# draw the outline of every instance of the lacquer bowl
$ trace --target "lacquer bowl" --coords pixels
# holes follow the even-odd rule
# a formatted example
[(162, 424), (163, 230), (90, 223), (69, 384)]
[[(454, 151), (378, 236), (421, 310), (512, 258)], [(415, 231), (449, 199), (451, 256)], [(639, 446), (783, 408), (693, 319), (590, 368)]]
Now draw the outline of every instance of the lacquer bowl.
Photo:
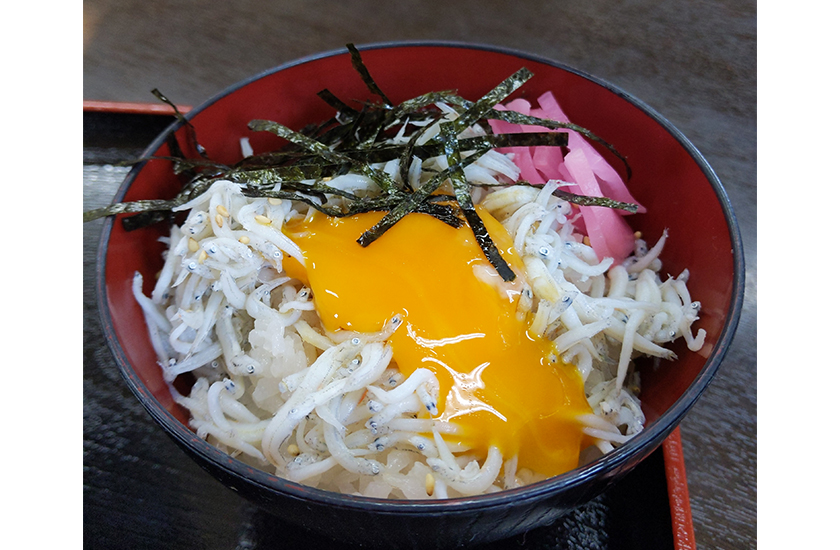
[[(583, 467), (529, 486), (488, 495), (442, 501), (391, 501), (343, 495), (307, 487), (249, 467), (202, 440), (188, 426), (188, 416), (173, 400), (150, 343), (141, 311), (131, 294), (132, 278), (138, 270), (150, 286), (162, 264), (160, 237), (168, 228), (157, 226), (126, 232), (117, 217), (106, 221), (98, 257), (98, 295), (105, 334), (125, 381), (153, 418), (189, 456), (228, 487), (287, 522), (336, 539), (369, 547), (444, 548), (483, 543), (508, 537), (551, 522), (599, 494), (641, 462), (670, 434), (711, 382), (730, 344), (739, 318), (744, 288), (743, 252), (737, 224), (723, 186), (706, 160), (678, 129), (639, 100), (613, 85), (558, 62), (501, 48), (455, 43), (392, 43), (360, 47), (365, 64), (382, 90), (395, 102), (434, 90), (453, 90), (473, 101), (524, 65), (536, 75), (515, 94), (532, 100), (551, 89), (572, 121), (592, 131), (617, 148), (633, 166), (629, 190), (648, 212), (631, 218), (630, 225), (648, 235), (660, 235), (666, 227), (670, 237), (662, 259), (665, 273), (677, 274), (688, 268), (692, 298), (702, 303), (702, 315), (696, 325), (706, 330), (705, 346), (698, 352), (690, 352), (682, 345), (674, 346), (679, 358), (660, 367), (641, 365), (641, 399), (647, 419), (645, 430), (622, 447)], [(234, 163), (240, 156), (240, 140), (252, 119), (271, 119), (294, 129), (332, 116), (335, 111), (315, 94), (326, 87), (341, 98), (374, 99), (352, 66), (346, 49), (302, 59), (265, 72), (229, 88), (185, 115), (211, 158)], [(181, 187), (167, 160), (151, 160), (132, 169), (116, 196), (115, 201), (172, 197)], [(185, 147), (188, 128), (177, 120), (147, 148), (146, 156), (170, 154), (168, 140), (174, 135)], [(274, 135), (251, 133), (251, 143), (256, 152), (272, 146)], [(623, 173), (617, 157), (605, 155)]]

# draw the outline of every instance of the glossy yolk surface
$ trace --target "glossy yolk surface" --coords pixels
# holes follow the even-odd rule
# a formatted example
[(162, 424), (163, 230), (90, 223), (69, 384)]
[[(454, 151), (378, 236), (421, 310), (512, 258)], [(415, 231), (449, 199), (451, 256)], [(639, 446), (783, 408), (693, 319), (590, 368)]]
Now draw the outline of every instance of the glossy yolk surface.
[(291, 258), (284, 261), (286, 272), (311, 286), (317, 310), (327, 330), (348, 329), (363, 332), (378, 332), (395, 314), (403, 315), (403, 323), (389, 339), (397, 366), (406, 377), (421, 366), (435, 372), (441, 384), (437, 417), (461, 426), (461, 434), (451, 438), (482, 451), (495, 444), (507, 459), (519, 453), (518, 465), (545, 475), (555, 475), (576, 468), (583, 437), (576, 416), (591, 411), (585, 399), (581, 378), (573, 366), (551, 360), (552, 342), (530, 334), (526, 322), (515, 315), (524, 273), (522, 264), (505, 229), (489, 213), (479, 210), (492, 238), (518, 277), (506, 284), (487, 261), (468, 226), (455, 229), (427, 215), (409, 214), (367, 248), (356, 243), (356, 239), (385, 214), (372, 213), (346, 218), (332, 218), (319, 214), (286, 226), (285, 231), (301, 248), (307, 264), (303, 267)]

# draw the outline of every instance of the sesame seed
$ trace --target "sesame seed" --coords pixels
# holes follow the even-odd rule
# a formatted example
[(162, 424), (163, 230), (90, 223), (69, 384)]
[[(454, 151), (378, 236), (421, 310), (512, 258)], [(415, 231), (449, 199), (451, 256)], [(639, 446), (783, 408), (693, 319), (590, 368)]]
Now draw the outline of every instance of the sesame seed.
[(192, 252), (196, 252), (199, 248), (199, 244), (195, 239), (191, 238), (188, 241), (188, 247), (191, 253)]
[(425, 479), (425, 488), (427, 496), (431, 496), (434, 492), (435, 480), (434, 476), (430, 473), (427, 473)]
[(263, 225), (269, 225), (273, 222), (272, 221), (269, 217), (262, 215), (256, 215), (255, 217), (255, 221)]
[(300, 450), (298, 446), (295, 444), (290, 444), (287, 448), (288, 453), (292, 456), (297, 456), (300, 454)]
[(243, 244), (249, 244), (250, 242), (250, 238), (247, 236), (243, 236), (239, 238), (239, 242)]
[(283, 202), (282, 199), (271, 197), (269, 198), (268, 199), (268, 203), (271, 205), (279, 205)]
[(199, 263), (202, 263), (207, 259), (208, 255), (206, 251), (202, 249), (199, 255), (198, 260)]
[(230, 215), (228, 211), (225, 206), (221, 205), (217, 205), (216, 210), (218, 214), (224, 217), (229, 217)]
[(218, 227), (223, 227), (224, 223), (224, 218), (221, 214), (217, 214), (215, 218), (215, 221)]

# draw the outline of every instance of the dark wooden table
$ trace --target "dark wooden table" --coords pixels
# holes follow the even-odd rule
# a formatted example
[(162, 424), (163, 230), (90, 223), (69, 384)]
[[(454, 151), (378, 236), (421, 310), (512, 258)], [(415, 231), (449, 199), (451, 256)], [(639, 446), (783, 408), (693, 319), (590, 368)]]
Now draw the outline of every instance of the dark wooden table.
[[(84, 0), (84, 100), (151, 102), (151, 88), (158, 88), (178, 104), (197, 105), (237, 81), (296, 58), (343, 47), (347, 43), (440, 39), (500, 45), (558, 60), (618, 85), (668, 118), (698, 147), (722, 179), (739, 221), (746, 252), (747, 283), (744, 309), (735, 341), (714, 382), (681, 425), (697, 548), (743, 549), (756, 547), (756, 2), (621, 1), (593, 0), (585, 3), (480, 1), (450, 2), (407, 0), (390, 5), (372, 0), (349, 2), (309, 1), (209, 3), (150, 0)], [(91, 286), (99, 224), (85, 226), (84, 470), (85, 528), (87, 547), (265, 548), (267, 537), (281, 537), (283, 532), (194, 465), (177, 462), (180, 452), (159, 430), (125, 387), (102, 340)], [(94, 153), (86, 147), (85, 208), (108, 203), (123, 174), (108, 164), (108, 157), (135, 145), (139, 137), (120, 135), (121, 129), (133, 126), (117, 124), (95, 134), (110, 139), (114, 150), (99, 142)], [(301, 545), (299, 535), (287, 534), (287, 542)], [(569, 547), (567, 542), (557, 541), (557, 548)]]

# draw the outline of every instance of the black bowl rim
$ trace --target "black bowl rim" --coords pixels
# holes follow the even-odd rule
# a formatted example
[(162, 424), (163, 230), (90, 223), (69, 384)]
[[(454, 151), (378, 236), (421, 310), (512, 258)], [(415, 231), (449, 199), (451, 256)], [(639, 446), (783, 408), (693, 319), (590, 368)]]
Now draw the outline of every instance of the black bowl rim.
[[(240, 462), (198, 437), (158, 403), (144, 387), (119, 344), (107, 304), (105, 265), (109, 237), (115, 219), (108, 217), (103, 225), (97, 257), (96, 283), (100, 317), (105, 337), (125, 381), (150, 415), (176, 441), (195, 455), (221, 469), (231, 476), (289, 498), (306, 500), (332, 506), (389, 514), (432, 514), (504, 506), (515, 500), (519, 504), (547, 499), (563, 490), (580, 486), (599, 476), (621, 476), (627, 468), (621, 468), (634, 455), (645, 456), (654, 450), (673, 430), (706, 389), (716, 373), (735, 335), (743, 304), (745, 284), (744, 252), (739, 228), (731, 203), (721, 182), (710, 165), (696, 147), (670, 122), (644, 102), (611, 83), (555, 60), (515, 49), (495, 45), (454, 41), (382, 41), (358, 46), (359, 51), (390, 48), (421, 47), (465, 48), (508, 55), (552, 66), (587, 79), (624, 99), (644, 112), (672, 135), (695, 161), (714, 190), (725, 217), (732, 247), (734, 273), (730, 305), (721, 335), (694, 381), (683, 395), (666, 411), (627, 443), (595, 461), (564, 474), (522, 487), (490, 494), (441, 500), (389, 500), (343, 494), (310, 487), (283, 479)], [(347, 49), (341, 48), (303, 57), (264, 71), (230, 86), (184, 115), (187, 121), (220, 99), (257, 80), (291, 67), (346, 53)], [(148, 146), (143, 157), (149, 156), (165, 142), (165, 137), (185, 124), (176, 120)], [(144, 164), (138, 164), (131, 170), (115, 195), (114, 202), (121, 201)]]

